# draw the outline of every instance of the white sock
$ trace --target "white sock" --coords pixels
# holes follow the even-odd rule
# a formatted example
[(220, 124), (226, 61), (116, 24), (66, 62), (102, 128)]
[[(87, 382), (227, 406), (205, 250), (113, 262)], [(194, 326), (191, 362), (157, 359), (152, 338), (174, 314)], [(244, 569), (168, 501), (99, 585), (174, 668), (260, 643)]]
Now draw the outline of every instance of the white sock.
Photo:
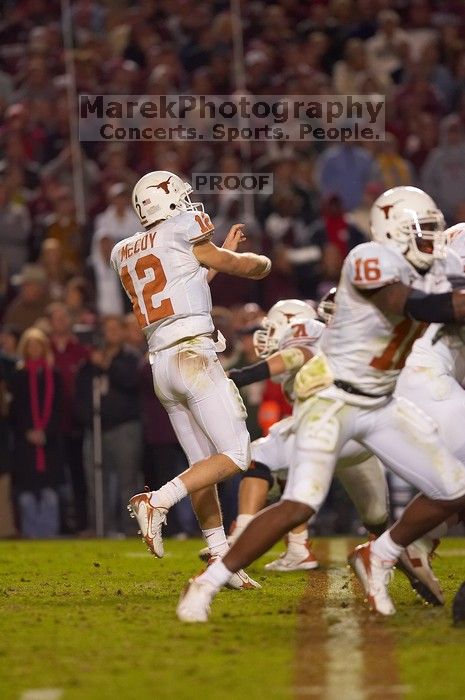
[(225, 533), (223, 526), (220, 527), (203, 530), (202, 531), (208, 546), (211, 555), (216, 556), (223, 556), (229, 549)]
[(395, 543), (392, 539), (389, 531), (386, 531), (373, 542), (371, 544), (371, 551), (384, 563), (390, 565), (397, 560), (404, 549), (404, 547)]
[(308, 536), (307, 530), (298, 533), (294, 533), (290, 532), (288, 535), (288, 548), (298, 548), (306, 545)]
[(206, 583), (207, 582), (211, 585), (218, 591), (229, 581), (233, 573), (226, 568), (221, 559), (219, 559), (205, 569), (207, 570), (195, 579), (197, 581)]
[(187, 495), (187, 490), (183, 482), (179, 477), (175, 477), (174, 479), (168, 482), (158, 490), (151, 492), (150, 503), (155, 507), (159, 507), (168, 509), (180, 501)]
[(230, 544), (234, 543), (239, 537), (245, 529), (249, 523), (256, 515), (250, 514), (239, 514), (237, 517), (234, 529), (229, 538)]

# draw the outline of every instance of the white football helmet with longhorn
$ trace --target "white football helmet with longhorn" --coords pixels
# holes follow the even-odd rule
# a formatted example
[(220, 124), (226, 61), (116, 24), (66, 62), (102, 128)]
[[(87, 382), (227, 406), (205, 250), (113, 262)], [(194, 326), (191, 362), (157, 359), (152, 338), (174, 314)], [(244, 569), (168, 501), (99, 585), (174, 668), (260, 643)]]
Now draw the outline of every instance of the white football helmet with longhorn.
[(428, 270), (435, 259), (445, 257), (445, 223), (443, 215), (431, 197), (419, 188), (408, 186), (400, 186), (385, 191), (373, 204), (370, 214), (370, 227), (373, 240), (384, 244), (389, 243), (398, 247), (409, 262), (419, 270)]
[(300, 300), (294, 299), (280, 301), (273, 305), (261, 323), (261, 328), (255, 331), (253, 336), (253, 340), (255, 351), (258, 357), (264, 359), (268, 357), (279, 349), (279, 344), (285, 333), (291, 324), (302, 322), (316, 318), (316, 313), (310, 304)]
[(153, 171), (143, 176), (136, 184), (132, 193), (132, 205), (143, 226), (147, 228), (159, 221), (171, 218), (182, 212), (189, 211), (203, 211), (203, 205), (199, 203), (193, 203), (189, 196), (193, 191), (191, 185), (183, 180), (177, 175), (168, 171)]

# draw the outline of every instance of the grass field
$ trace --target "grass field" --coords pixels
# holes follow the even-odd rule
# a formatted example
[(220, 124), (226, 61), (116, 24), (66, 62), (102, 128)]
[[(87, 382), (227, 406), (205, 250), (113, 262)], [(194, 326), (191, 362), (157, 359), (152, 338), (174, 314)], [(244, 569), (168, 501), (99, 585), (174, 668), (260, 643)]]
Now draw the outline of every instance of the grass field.
[(449, 600), (446, 609), (427, 608), (420, 604), (398, 573), (391, 587), (399, 614), (393, 619), (375, 619), (364, 609), (358, 587), (343, 564), (351, 543), (342, 539), (321, 539), (315, 545), (323, 565), (319, 573), (265, 574), (261, 565), (273, 556), (272, 552), (249, 570), (263, 585), (262, 591), (223, 591), (216, 600), (209, 625), (187, 626), (177, 622), (174, 612), (178, 594), (188, 577), (200, 568), (196, 556), (200, 541), (167, 542), (167, 556), (161, 562), (149, 556), (139, 541), (0, 542), (0, 696), (1, 700), (98, 700), (114, 698), (165, 700), (195, 698), (219, 700), (310, 697), (325, 700), (352, 700), (404, 698), (411, 700), (447, 700), (462, 697), (465, 686), (465, 629), (453, 629), (450, 623), (450, 601), (460, 582), (465, 578), (465, 540), (453, 539), (442, 544), (435, 564)]

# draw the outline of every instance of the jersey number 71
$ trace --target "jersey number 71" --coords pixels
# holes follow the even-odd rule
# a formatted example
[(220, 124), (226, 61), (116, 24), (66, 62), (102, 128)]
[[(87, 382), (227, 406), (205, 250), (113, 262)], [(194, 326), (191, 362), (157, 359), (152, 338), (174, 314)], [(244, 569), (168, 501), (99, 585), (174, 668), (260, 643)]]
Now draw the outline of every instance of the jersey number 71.
[[(130, 273), (127, 265), (123, 266), (120, 271), (121, 281), (131, 301), (135, 315), (142, 329), (175, 313), (170, 298), (163, 299), (158, 306), (153, 306), (153, 296), (162, 292), (166, 285), (167, 280), (160, 259), (152, 254), (147, 254), (137, 260), (132, 274)], [(132, 275), (136, 275), (137, 281), (144, 281), (143, 287), (137, 293)]]

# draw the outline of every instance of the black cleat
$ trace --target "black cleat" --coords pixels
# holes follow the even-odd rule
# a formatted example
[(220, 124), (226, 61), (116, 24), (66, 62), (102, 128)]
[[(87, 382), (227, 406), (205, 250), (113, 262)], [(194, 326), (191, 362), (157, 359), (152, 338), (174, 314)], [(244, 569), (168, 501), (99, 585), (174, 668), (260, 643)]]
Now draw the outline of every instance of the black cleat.
[(460, 587), (455, 595), (452, 605), (452, 611), (453, 621), (454, 625), (465, 625), (465, 581)]

